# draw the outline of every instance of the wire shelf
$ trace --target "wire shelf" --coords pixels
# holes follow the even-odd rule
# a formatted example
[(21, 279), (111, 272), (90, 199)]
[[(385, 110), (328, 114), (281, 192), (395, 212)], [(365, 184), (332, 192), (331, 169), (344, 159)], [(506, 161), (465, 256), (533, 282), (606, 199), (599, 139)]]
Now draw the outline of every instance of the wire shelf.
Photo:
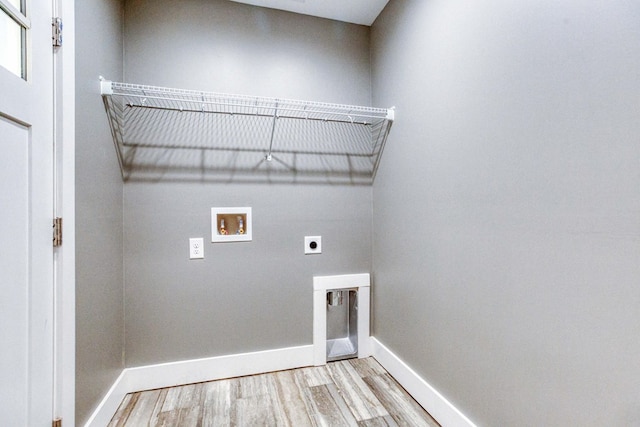
[(164, 175), (197, 173), (224, 178), (229, 176), (255, 179), (263, 174), (272, 179), (291, 180), (292, 176), (296, 179), (326, 180), (333, 182), (372, 183), (374, 178), (394, 116), (394, 109), (389, 109), (194, 91), (123, 83), (101, 80), (101, 90), (114, 141), (123, 179)]

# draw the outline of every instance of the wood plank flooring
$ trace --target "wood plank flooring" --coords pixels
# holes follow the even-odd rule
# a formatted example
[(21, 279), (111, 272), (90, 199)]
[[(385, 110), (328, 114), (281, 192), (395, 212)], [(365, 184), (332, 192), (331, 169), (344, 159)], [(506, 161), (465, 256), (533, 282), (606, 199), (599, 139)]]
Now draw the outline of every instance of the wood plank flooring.
[(363, 427), (392, 426), (440, 426), (372, 357), (332, 362), (320, 367), (310, 367), (264, 374), (133, 393), (126, 396), (111, 421), (108, 427), (169, 426), (189, 427), (194, 426), (289, 426), (294, 427), (317, 426), (344, 426)]

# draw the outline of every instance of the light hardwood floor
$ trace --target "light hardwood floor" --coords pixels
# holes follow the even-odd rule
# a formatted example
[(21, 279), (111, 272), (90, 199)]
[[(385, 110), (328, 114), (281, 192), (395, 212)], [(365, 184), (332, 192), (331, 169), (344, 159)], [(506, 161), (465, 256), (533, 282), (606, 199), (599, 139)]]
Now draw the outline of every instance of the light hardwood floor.
[(293, 427), (318, 426), (440, 426), (373, 358), (347, 360), (329, 363), (325, 366), (304, 368), (244, 377), (228, 379), (128, 394), (124, 399), (108, 427), (123, 426), (178, 426), (182, 427), (199, 426), (289, 426)]

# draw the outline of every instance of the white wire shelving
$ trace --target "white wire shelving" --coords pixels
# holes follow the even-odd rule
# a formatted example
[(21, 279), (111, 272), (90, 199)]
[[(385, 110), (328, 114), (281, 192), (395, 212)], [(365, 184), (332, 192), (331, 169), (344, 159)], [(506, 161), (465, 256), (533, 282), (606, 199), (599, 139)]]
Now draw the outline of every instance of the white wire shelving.
[(171, 174), (186, 175), (195, 173), (224, 179), (229, 178), (260, 180), (262, 174), (270, 179), (362, 183), (372, 183), (394, 118), (394, 109), (389, 109), (215, 93), (114, 82), (101, 79), (101, 92), (109, 121), (123, 178), (151, 178)]

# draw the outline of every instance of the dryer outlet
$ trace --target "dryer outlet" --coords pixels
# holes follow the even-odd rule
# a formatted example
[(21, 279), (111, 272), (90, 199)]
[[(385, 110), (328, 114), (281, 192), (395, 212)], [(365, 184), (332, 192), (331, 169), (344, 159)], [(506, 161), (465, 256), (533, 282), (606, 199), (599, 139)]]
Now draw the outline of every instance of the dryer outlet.
[(318, 254), (322, 253), (322, 236), (305, 236), (304, 241), (305, 246), (304, 251), (305, 254)]

